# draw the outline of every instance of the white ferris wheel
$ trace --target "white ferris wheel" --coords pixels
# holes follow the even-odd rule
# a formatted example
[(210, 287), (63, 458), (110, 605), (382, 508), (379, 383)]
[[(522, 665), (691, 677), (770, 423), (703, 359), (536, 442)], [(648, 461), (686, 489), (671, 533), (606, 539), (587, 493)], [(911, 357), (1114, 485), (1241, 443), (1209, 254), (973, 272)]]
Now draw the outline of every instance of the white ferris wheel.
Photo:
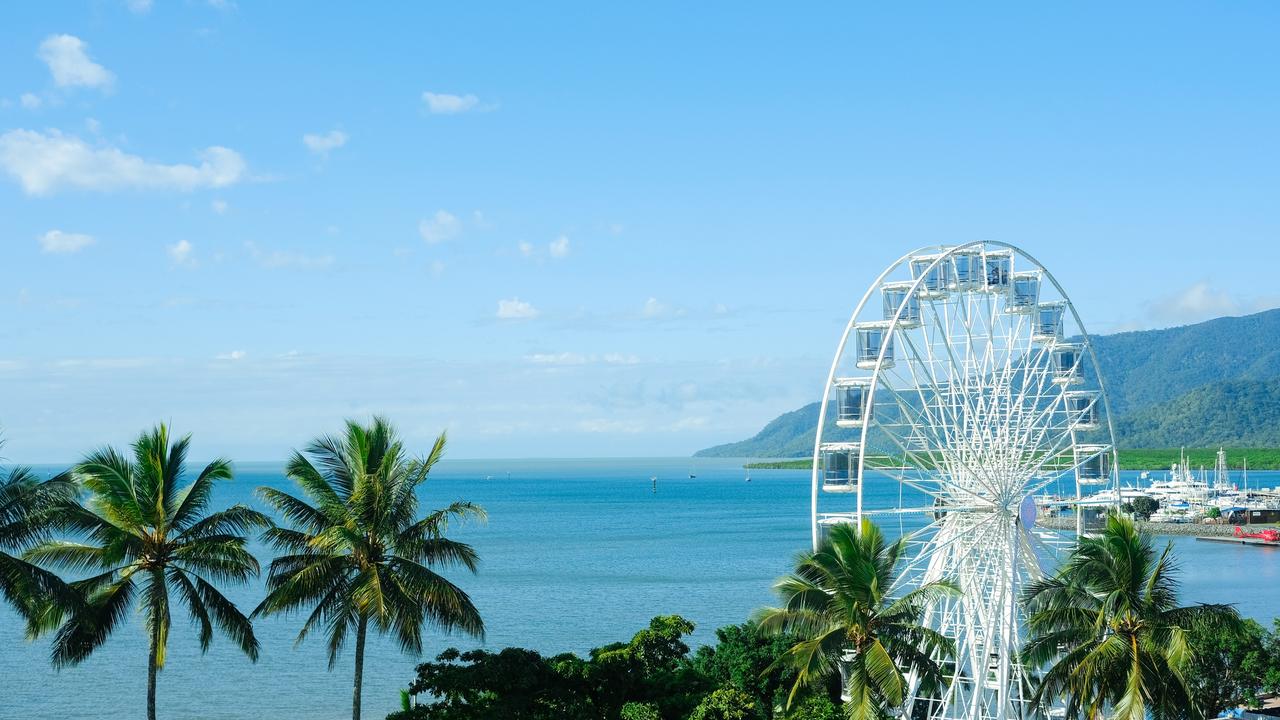
[(827, 525), (872, 519), (891, 535), (895, 531), (910, 538), (904, 585), (948, 578), (961, 586), (961, 596), (937, 602), (927, 613), (926, 622), (955, 641), (955, 662), (946, 664), (950, 682), (941, 695), (926, 696), (913, 685), (903, 718), (1006, 719), (1031, 717), (1029, 675), (1018, 661), (1023, 622), (1019, 598), (1023, 587), (1072, 542), (1071, 536), (1036, 526), (1037, 501), (1048, 508), (1076, 507), (1075, 535), (1082, 532), (1083, 498), (1119, 486), (1110, 414), (1088, 334), (1061, 286), (1034, 258), (1015, 246), (989, 242), (926, 248), (904, 256), (883, 271), (859, 302), (842, 336), (825, 386), (813, 459), (811, 529), (815, 550)]

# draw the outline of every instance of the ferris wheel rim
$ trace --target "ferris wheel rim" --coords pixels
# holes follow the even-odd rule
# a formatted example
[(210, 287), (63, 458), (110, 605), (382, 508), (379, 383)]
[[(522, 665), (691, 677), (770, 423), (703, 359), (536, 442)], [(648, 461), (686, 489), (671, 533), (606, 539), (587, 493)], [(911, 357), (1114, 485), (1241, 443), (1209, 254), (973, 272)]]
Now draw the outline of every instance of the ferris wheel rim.
[[(869, 300), (886, 286), (885, 281), (892, 273), (915, 260), (932, 260), (926, 269), (911, 280), (897, 283), (909, 287), (909, 294), (919, 297), (920, 288), (931, 271), (965, 251), (976, 249), (985, 251), (990, 245), (1009, 252), (1011, 258), (1020, 256), (1034, 265), (1035, 271), (1049, 281), (1060, 297), (1060, 302), (1070, 314), (1078, 330), (1079, 344), (1087, 353), (1098, 385), (1098, 395), (1102, 402), (1110, 448), (1111, 466), (1108, 482), (1114, 486), (1118, 481), (1119, 467), (1111, 408), (1102, 373), (1098, 369), (1097, 355), (1089, 332), (1069, 295), (1050, 270), (1032, 254), (1017, 245), (995, 240), (978, 240), (955, 245), (933, 245), (921, 247), (903, 255), (886, 267), (869, 286), (855, 307), (843, 331), (824, 386), (811, 458), (811, 545), (816, 552), (820, 543), (818, 512), (820, 462), (830, 394), (837, 381), (837, 374), (851, 335), (860, 324), (859, 319)], [(882, 343), (868, 381), (869, 393), (866, 403), (871, 406), (885, 366), (885, 355), (891, 348), (890, 343)], [(907, 304), (903, 301), (890, 319), (878, 321), (884, 324), (887, 336), (894, 337), (903, 328), (900, 321)], [(862, 500), (864, 483), (858, 482), (854, 523), (860, 524), (863, 513)], [(858, 442), (865, 448), (870, 424), (863, 422)], [(858, 478), (863, 477), (865, 452), (859, 451)], [(1077, 480), (1077, 500), (1082, 492)]]

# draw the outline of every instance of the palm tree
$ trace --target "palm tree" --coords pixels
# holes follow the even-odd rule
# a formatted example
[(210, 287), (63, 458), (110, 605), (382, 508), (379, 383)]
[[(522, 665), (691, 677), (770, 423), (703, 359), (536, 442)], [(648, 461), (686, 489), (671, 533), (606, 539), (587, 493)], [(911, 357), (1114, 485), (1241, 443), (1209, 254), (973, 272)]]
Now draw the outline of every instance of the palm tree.
[(19, 554), (30, 546), (46, 540), (50, 535), (55, 510), (62, 503), (75, 496), (75, 486), (64, 475), (42, 482), (28, 467), (15, 467), (0, 476), (0, 595), (22, 616), (35, 626), (41, 607), (56, 602), (66, 607), (72, 603), (73, 594), (57, 576), (22, 559)]
[(260, 649), (250, 621), (213, 583), (242, 584), (259, 573), (259, 564), (246, 548), (247, 533), (271, 525), (266, 516), (241, 504), (207, 514), (215, 482), (232, 479), (231, 465), (223, 459), (208, 463), (192, 483), (182, 487), (190, 435), (171, 443), (168, 428), (162, 424), (140, 435), (132, 446), (133, 460), (110, 446), (91, 453), (71, 471), (89, 495), (84, 503), (66, 502), (58, 511), (59, 528), (85, 541), (48, 540), (28, 551), (26, 559), (89, 576), (70, 584), (85, 600), (71, 612), (49, 607), (41, 629), (57, 628), (51, 656), (55, 668), (77, 664), (91, 655), (124, 620), (136, 599), (140, 603), (149, 636), (147, 718), (155, 720), (157, 672), (164, 667), (173, 600), (183, 604), (198, 628), (201, 650), (208, 650), (215, 625), (255, 662)]
[(267, 595), (254, 613), (265, 615), (311, 609), (297, 638), (298, 643), (321, 625), (328, 636), (329, 665), (331, 669), (351, 630), (356, 633), (352, 712), (354, 720), (360, 719), (364, 653), (370, 622), (382, 634), (392, 633), (404, 651), (421, 653), (423, 625), (483, 637), (483, 621), (467, 594), (434, 570), (460, 566), (475, 573), (478, 559), (472, 547), (444, 537), (449, 521), (485, 518), (482, 508), (462, 501), (419, 517), (417, 491), (443, 453), (447, 438), (442, 433), (425, 459), (411, 459), (390, 423), (376, 416), (368, 427), (348, 420), (344, 435), (319, 437), (289, 461), (285, 473), (303, 489), (306, 499), (266, 486), (257, 491), (292, 527), (273, 527), (264, 535), (282, 554), (271, 563)]
[(1148, 537), (1138, 531), (1132, 521), (1112, 514), (1101, 536), (1081, 538), (1057, 574), (1028, 586), (1024, 600), (1029, 610), (1029, 639), (1023, 650), (1024, 661), (1034, 668), (1049, 666), (1040, 680), (1033, 699), (1042, 705), (1055, 698), (1066, 698), (1068, 716), (1141, 720), (1147, 717), (1182, 717), (1198, 715), (1183, 672), (1190, 658), (1188, 632), (1194, 624), (1231, 629), (1241, 623), (1234, 609), (1226, 605), (1177, 606), (1176, 569), (1169, 544), (1157, 556)]
[(880, 720), (904, 703), (908, 687), (906, 673), (914, 673), (924, 693), (940, 690), (945, 684), (943, 663), (954, 654), (954, 642), (920, 623), (927, 606), (941, 597), (958, 594), (956, 586), (948, 581), (930, 582), (895, 599), (889, 595), (899, 579), (895, 572), (906, 550), (906, 537), (889, 544), (875, 524), (864, 519), (860, 532), (850, 524), (835, 525), (817, 551), (799, 554), (794, 573), (776, 582), (775, 589), (782, 601), (782, 608), (768, 608), (757, 614), (764, 631), (792, 634), (800, 639), (778, 662), (790, 664), (798, 673), (788, 704), (794, 699), (802, 686), (822, 685), (838, 669), (843, 677), (847, 716), (855, 720)]

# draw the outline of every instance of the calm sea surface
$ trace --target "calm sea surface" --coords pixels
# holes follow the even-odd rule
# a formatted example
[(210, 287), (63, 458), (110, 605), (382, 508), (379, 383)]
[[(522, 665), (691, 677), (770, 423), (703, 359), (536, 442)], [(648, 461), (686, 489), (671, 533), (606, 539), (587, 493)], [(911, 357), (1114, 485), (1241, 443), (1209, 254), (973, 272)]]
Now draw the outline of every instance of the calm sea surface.
[[(485, 647), (519, 645), (544, 652), (579, 651), (629, 637), (654, 615), (678, 613), (697, 623), (694, 645), (712, 641), (715, 627), (738, 622), (769, 601), (771, 581), (788, 569), (791, 556), (808, 545), (808, 472), (755, 470), (748, 484), (740, 460), (681, 459), (442, 461), (423, 491), (427, 507), (465, 498), (483, 504), (491, 516), (488, 525), (460, 530), (456, 536), (474, 544), (484, 560), (479, 576), (454, 576), (481, 608), (488, 630)], [(336, 720), (350, 715), (351, 648), (329, 672), (323, 637), (293, 645), (300, 618), (271, 618), (255, 626), (264, 651), (254, 665), (219, 636), (204, 656), (183, 616), (175, 614), (167, 665), (159, 679), (160, 716), (167, 718)], [(59, 673), (49, 668), (47, 642), (27, 643), (11, 610), (0, 604), (0, 717), (32, 720), (78, 718), (143, 718), (147, 650), (141, 621), (136, 615), (90, 661)], [(1183, 602), (1234, 602), (1241, 612), (1267, 623), (1280, 612), (1273, 590), (1280, 579), (1280, 549), (1204, 543), (1180, 537), (1173, 540), (1182, 566)], [(398, 691), (410, 682), (417, 659), (402, 655), (391, 641), (371, 640), (366, 660), (365, 717), (380, 718), (398, 705)], [(216, 507), (242, 502), (258, 505), (251, 492), (258, 485), (290, 488), (276, 465), (244, 464), (215, 497)], [(424, 656), (431, 657), (448, 646), (475, 647), (474, 639), (432, 635)], [(228, 592), (245, 609), (262, 597), (257, 585)], [(1280, 486), (1280, 472), (1250, 474), (1251, 484)]]

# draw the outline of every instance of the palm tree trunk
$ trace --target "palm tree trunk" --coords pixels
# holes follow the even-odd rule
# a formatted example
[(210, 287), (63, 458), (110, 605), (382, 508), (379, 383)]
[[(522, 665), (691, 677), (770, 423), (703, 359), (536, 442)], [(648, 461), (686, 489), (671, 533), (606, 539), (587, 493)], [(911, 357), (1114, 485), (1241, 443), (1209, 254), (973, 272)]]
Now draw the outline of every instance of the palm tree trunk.
[(156, 697), (158, 666), (158, 632), (152, 631), (150, 641), (148, 671), (147, 702), (147, 720), (156, 720)]
[[(368, 617), (362, 616), (359, 621), (356, 638), (353, 698), (353, 720), (361, 720), (361, 702), (363, 671), (363, 665)], [(150, 720), (155, 720), (153, 716)]]

